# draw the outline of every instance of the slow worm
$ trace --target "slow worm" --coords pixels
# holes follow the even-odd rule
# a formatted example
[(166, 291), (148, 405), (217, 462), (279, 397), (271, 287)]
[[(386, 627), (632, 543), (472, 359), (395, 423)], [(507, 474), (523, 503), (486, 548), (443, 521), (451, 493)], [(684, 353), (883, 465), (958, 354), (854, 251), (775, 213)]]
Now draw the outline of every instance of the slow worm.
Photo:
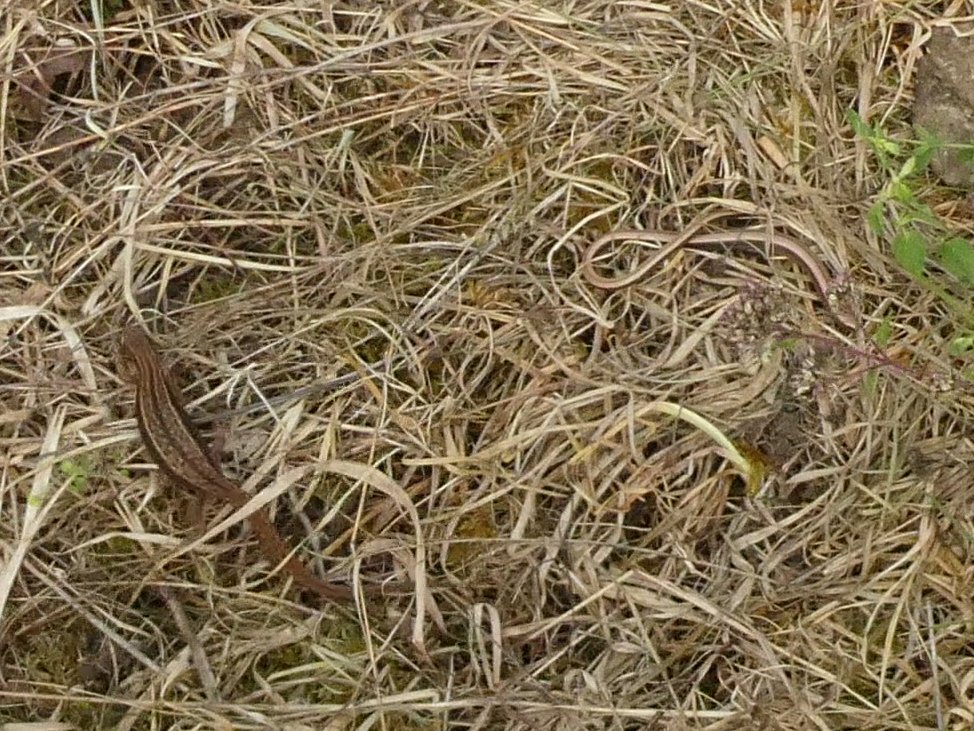
[[(830, 278), (814, 254), (802, 243), (785, 235), (754, 229), (744, 229), (705, 233), (685, 234), (654, 230), (625, 229), (609, 232), (592, 243), (584, 252), (581, 267), (582, 274), (593, 286), (612, 291), (628, 287), (643, 278), (674, 252), (682, 248), (712, 250), (724, 247), (735, 249), (754, 249), (756, 245), (763, 245), (767, 257), (783, 255), (801, 267), (811, 279), (824, 306), (834, 312), (829, 300)], [(633, 272), (616, 277), (606, 277), (596, 271), (595, 264), (598, 257), (607, 246), (621, 240), (630, 240), (655, 242), (663, 245), (656, 255)]]

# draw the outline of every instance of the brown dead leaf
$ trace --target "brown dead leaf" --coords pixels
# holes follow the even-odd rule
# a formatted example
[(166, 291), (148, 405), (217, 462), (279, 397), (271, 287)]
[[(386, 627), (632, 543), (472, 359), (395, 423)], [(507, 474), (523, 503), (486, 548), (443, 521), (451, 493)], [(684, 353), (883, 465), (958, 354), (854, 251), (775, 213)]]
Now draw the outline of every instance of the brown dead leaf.
[(17, 63), (12, 78), (14, 88), (12, 98), (12, 112), (16, 118), (29, 121), (39, 121), (43, 118), (55, 79), (61, 75), (78, 73), (84, 69), (87, 62), (89, 52), (70, 41), (43, 47), (22, 51), (18, 54)]

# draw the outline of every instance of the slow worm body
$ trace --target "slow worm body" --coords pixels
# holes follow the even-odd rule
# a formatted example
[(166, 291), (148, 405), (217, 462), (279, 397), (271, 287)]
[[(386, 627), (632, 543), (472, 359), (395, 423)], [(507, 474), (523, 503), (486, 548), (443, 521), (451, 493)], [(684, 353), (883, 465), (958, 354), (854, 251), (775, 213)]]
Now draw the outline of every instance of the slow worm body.
[[(832, 312), (829, 298), (830, 278), (817, 258), (804, 244), (788, 236), (763, 230), (745, 229), (688, 235), (664, 231), (628, 229), (613, 231), (604, 235), (591, 244), (584, 252), (581, 267), (582, 274), (593, 286), (608, 290), (616, 290), (628, 287), (646, 276), (668, 257), (681, 248), (704, 250), (712, 250), (721, 248), (738, 249), (763, 249), (767, 256), (785, 256), (803, 269), (812, 281), (823, 305)], [(632, 272), (616, 277), (605, 277), (596, 270), (595, 264), (605, 249), (616, 242), (625, 240), (661, 243), (663, 247), (648, 261)]]

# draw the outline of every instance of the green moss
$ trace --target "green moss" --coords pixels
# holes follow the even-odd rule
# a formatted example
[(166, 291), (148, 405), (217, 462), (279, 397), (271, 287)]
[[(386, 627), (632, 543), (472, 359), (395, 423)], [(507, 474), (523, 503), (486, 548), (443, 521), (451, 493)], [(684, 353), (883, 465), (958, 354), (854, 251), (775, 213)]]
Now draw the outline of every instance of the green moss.
[(221, 300), (234, 294), (237, 289), (237, 285), (231, 276), (217, 275), (215, 276), (208, 276), (201, 279), (196, 288), (196, 301), (203, 303), (208, 302)]
[[(308, 642), (301, 640), (276, 648), (261, 656), (256, 665), (258, 675), (266, 676), (278, 674), (313, 664), (319, 665), (328, 662), (310, 651)], [(338, 656), (351, 659), (365, 654), (366, 646), (357, 622), (352, 619), (344, 620), (340, 619), (325, 625), (325, 635), (320, 641)], [(326, 680), (320, 683), (302, 683), (295, 685), (296, 692), (300, 693), (303, 700), (313, 703), (327, 703), (344, 704), (353, 699), (358, 689), (353, 683), (330, 683)], [(257, 684), (247, 690), (245, 681), (237, 688), (238, 692), (258, 691)], [(333, 673), (321, 673), (322, 678), (332, 677)]]
[(69, 687), (79, 683), (77, 671), (78, 667), (77, 659), (83, 649), (84, 632), (79, 632), (73, 624), (57, 623), (48, 626), (49, 631), (39, 633), (33, 636), (31, 644), (24, 657), (23, 664), (26, 676), (34, 681)]
[(497, 538), (498, 534), (490, 506), (486, 505), (474, 511), (466, 513), (455, 528), (447, 555), (447, 562), (452, 571), (459, 572), (464, 572), (474, 569), (478, 558), (484, 556), (484, 542)]

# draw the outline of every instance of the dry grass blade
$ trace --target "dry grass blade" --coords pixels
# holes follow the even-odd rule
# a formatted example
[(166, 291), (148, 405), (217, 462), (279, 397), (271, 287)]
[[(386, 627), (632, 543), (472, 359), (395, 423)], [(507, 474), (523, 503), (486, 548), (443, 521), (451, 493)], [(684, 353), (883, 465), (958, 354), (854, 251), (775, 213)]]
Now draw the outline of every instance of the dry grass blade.
[(11, 589), (34, 538), (42, 526), (46, 515), (54, 506), (67, 485), (63, 485), (54, 491), (51, 484), (54, 465), (54, 459), (62, 433), (63, 423), (65, 414), (63, 408), (55, 412), (47, 430), (42, 446), (41, 454), (46, 455), (41, 465), (34, 475), (20, 522), (22, 527), (9, 557), (5, 559), (0, 570), (0, 619), (2, 619)]
[[(912, 73), (928, 28), (974, 13), (972, 3), (772, 2), (767, 0), (375, 3), (44, 0), (0, 7), (0, 612), (0, 726), (41, 722), (93, 728), (624, 730), (633, 729), (934, 729), (974, 727), (970, 641), (974, 571), (970, 358), (969, 288), (932, 271), (940, 290), (905, 277), (890, 255), (904, 199), (966, 241), (974, 227), (971, 202), (907, 168)], [(156, 473), (132, 426), (132, 390), (117, 378), (114, 337), (133, 316), (155, 333), (194, 419), (227, 439), (222, 469), (254, 497), (242, 509), (191, 504)], [(355, 603), (311, 607), (259, 553), (244, 518), (263, 505), (312, 573), (362, 589)], [(711, 237), (751, 231), (735, 251)], [(364, 591), (406, 579), (410, 590)]]

